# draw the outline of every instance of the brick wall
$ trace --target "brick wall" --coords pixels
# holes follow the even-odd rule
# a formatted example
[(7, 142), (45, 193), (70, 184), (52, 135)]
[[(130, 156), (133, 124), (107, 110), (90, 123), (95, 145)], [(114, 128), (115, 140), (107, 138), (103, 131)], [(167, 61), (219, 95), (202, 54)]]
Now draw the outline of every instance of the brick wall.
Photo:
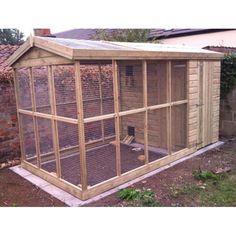
[(227, 136), (235, 136), (236, 134), (236, 88), (231, 92), (230, 92), (226, 99), (220, 101), (220, 135)]
[(13, 80), (0, 80), (0, 162), (3, 162), (14, 158), (19, 157), (20, 153), (19, 141), (18, 132), (17, 118), (16, 109)]

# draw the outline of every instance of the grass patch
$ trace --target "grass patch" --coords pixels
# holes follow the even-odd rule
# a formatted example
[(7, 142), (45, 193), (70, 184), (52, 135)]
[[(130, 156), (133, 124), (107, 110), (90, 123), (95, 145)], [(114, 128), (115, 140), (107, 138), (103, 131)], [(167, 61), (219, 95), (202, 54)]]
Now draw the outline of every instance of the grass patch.
[(225, 206), (227, 207), (232, 206), (236, 206), (236, 169), (233, 172), (216, 175), (214, 173), (207, 171), (202, 172), (197, 171), (193, 174), (196, 179), (203, 181), (196, 184), (186, 184), (180, 187), (173, 190), (172, 198), (180, 199), (184, 202), (189, 202), (190, 199), (193, 205), (202, 206)]
[(154, 192), (153, 192), (149, 190), (141, 190), (133, 188), (125, 188), (127, 189), (123, 189), (118, 192), (118, 197), (122, 200), (123, 200), (126, 206), (139, 207), (154, 207), (161, 206), (161, 204), (156, 200)]

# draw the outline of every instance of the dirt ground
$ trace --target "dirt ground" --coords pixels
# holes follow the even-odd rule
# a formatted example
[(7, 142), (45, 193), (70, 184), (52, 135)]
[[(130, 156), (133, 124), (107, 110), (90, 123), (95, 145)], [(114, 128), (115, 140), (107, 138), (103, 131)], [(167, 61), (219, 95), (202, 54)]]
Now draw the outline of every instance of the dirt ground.
[[(194, 183), (197, 181), (192, 177), (192, 172), (199, 169), (204, 170), (210, 170), (215, 171), (220, 168), (224, 168), (228, 167), (232, 169), (236, 167), (236, 139), (232, 139), (230, 140), (224, 140), (225, 144), (219, 148), (207, 152), (201, 155), (181, 163), (164, 171), (146, 179), (133, 185), (132, 187), (142, 189), (149, 189), (155, 192), (157, 200), (161, 203), (162, 206), (178, 206), (178, 204), (189, 206), (194, 206), (194, 203), (190, 200), (183, 199), (184, 202), (177, 202), (172, 193), (174, 187), (179, 186), (182, 184), (190, 183)], [(59, 207), (66, 206), (65, 204), (54, 198), (40, 189), (8, 169), (0, 170), (0, 206), (38, 206), (36, 207), (45, 206), (55, 206)], [(86, 205), (90, 207), (119, 207), (124, 206), (122, 202), (117, 196), (117, 192), (96, 202)]]

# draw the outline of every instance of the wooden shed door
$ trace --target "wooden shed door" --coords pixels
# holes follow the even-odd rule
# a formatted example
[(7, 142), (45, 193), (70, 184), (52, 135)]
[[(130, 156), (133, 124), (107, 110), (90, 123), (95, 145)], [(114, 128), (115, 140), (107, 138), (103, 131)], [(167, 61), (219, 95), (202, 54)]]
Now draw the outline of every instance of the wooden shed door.
[(199, 64), (199, 101), (197, 105), (198, 107), (198, 136), (197, 147), (198, 149), (207, 145), (211, 143), (212, 139), (212, 77), (213, 73), (212, 72), (213, 70), (212, 63), (207, 61), (200, 61)]

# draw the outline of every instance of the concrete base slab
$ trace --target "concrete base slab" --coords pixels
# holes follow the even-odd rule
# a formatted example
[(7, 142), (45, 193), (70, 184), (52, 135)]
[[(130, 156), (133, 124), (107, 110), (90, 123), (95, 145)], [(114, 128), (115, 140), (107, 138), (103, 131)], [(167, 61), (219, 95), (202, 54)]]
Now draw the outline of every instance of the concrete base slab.
[(167, 165), (142, 176), (112, 189), (92, 198), (85, 201), (83, 201), (79, 199), (59, 188), (51, 184), (46, 181), (22, 168), (21, 166), (16, 166), (9, 168), (13, 171), (29, 181), (54, 197), (60, 200), (66, 204), (67, 205), (72, 207), (85, 205), (92, 202), (97, 201), (120, 190), (121, 189), (126, 188), (136, 183), (156, 174), (186, 160), (190, 159), (220, 146), (224, 144), (224, 142), (219, 141), (215, 143), (207, 146), (199, 150), (194, 153), (182, 158)]

